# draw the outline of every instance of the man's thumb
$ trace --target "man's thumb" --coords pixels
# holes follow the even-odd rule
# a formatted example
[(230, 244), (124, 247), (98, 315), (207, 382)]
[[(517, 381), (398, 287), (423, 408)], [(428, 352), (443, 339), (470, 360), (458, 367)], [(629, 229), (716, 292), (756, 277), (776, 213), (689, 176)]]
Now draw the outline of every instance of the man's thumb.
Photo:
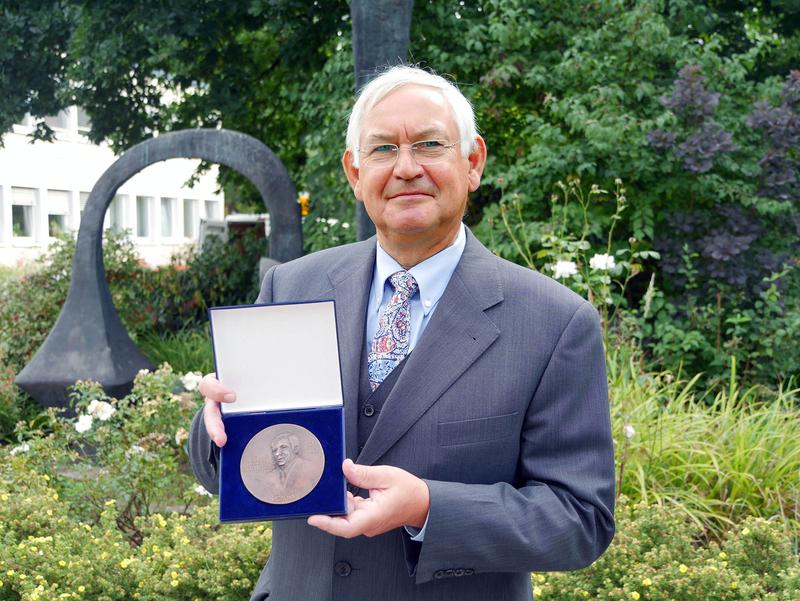
[(342, 468), (345, 476), (349, 483), (359, 488), (367, 489), (374, 488), (381, 488), (385, 486), (385, 466), (369, 466), (356, 464), (350, 459), (346, 459), (343, 463)]

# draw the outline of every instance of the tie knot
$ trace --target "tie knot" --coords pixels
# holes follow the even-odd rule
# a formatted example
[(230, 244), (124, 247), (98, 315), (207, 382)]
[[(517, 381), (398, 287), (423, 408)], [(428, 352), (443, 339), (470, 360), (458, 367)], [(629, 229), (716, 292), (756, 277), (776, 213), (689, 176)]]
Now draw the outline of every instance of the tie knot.
[(418, 284), (412, 275), (406, 271), (398, 271), (390, 276), (389, 280), (396, 291), (406, 298), (411, 298), (418, 288)]

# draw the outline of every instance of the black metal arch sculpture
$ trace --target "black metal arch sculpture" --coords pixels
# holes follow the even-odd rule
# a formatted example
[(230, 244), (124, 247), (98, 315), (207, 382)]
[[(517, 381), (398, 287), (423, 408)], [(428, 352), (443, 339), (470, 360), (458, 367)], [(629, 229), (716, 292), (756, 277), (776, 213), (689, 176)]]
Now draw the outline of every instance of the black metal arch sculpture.
[(128, 150), (104, 172), (90, 193), (79, 231), (69, 293), (56, 324), (29, 364), (18, 375), (15, 382), (44, 406), (66, 406), (68, 397), (67, 388), (79, 379), (91, 379), (100, 382), (109, 394), (118, 397), (127, 394), (138, 371), (152, 366), (131, 340), (116, 311), (106, 281), (102, 251), (103, 220), (107, 209), (119, 187), (145, 167), (172, 158), (197, 158), (228, 166), (245, 176), (256, 186), (269, 211), (271, 226), (269, 253), (271, 258), (283, 262), (302, 256), (302, 235), (300, 214), (295, 188), (283, 164), (269, 148), (253, 137), (229, 130), (199, 129), (168, 133), (141, 143)]

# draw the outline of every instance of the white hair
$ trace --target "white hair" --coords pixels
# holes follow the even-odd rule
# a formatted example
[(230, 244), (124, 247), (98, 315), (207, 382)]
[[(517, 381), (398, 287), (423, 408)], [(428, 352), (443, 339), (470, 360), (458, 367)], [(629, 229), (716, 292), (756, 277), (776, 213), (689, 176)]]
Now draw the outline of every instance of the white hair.
[(417, 67), (403, 66), (396, 66), (387, 70), (364, 86), (350, 113), (346, 137), (346, 144), (353, 156), (353, 165), (358, 167), (359, 161), (358, 147), (364, 117), (371, 109), (393, 90), (408, 85), (418, 85), (433, 88), (440, 92), (451, 109), (453, 117), (458, 129), (462, 156), (466, 158), (474, 148), (476, 135), (478, 135), (473, 108), (469, 101), (458, 89), (455, 85), (440, 76)]

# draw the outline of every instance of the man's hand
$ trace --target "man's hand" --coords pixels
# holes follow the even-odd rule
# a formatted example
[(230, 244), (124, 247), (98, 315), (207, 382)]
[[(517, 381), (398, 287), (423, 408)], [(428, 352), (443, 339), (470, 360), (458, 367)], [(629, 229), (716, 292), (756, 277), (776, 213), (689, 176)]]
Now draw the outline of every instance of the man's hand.
[(421, 528), (427, 519), (430, 501), (428, 488), (425, 482), (407, 471), (392, 466), (366, 466), (354, 464), (352, 460), (346, 459), (342, 464), (343, 473), (350, 484), (360, 488), (369, 490), (369, 499), (357, 497), (348, 492), (348, 512), (346, 516), (335, 517), (315, 515), (308, 518), (308, 524), (334, 535), (349, 538), (361, 535), (376, 536), (402, 526)]
[(235, 401), (236, 397), (235, 393), (217, 380), (215, 373), (211, 373), (204, 376), (199, 385), (199, 390), (205, 398), (205, 405), (203, 411), (203, 417), (206, 430), (209, 436), (219, 448), (224, 446), (227, 440), (227, 436), (225, 432), (220, 409), (220, 403), (230, 403)]

